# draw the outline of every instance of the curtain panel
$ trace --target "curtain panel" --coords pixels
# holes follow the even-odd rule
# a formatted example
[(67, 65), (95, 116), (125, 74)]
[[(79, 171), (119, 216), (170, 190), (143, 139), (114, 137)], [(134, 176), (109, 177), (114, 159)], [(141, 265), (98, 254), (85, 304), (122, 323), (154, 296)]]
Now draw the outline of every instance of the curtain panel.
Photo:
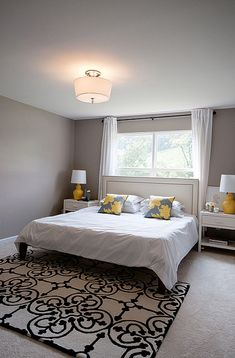
[(104, 119), (103, 128), (103, 132), (101, 148), (100, 166), (99, 175), (99, 185), (98, 198), (100, 201), (103, 197), (103, 190), (102, 185), (103, 187), (102, 177), (105, 175), (115, 175), (116, 161), (116, 153), (117, 131), (117, 117), (108, 117)]
[(210, 161), (211, 149), (212, 135), (213, 109), (196, 109), (192, 111), (192, 149), (193, 159), (194, 177), (199, 179), (199, 204), (198, 208), (199, 210), (203, 209), (205, 202), (208, 183)]

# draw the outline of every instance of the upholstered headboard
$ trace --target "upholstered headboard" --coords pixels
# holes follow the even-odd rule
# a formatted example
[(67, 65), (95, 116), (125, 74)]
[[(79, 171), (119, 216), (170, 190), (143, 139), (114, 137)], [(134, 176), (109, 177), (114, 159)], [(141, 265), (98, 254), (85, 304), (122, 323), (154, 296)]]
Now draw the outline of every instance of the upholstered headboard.
[(103, 176), (103, 194), (111, 193), (124, 194), (129, 194), (138, 195), (147, 198), (151, 195), (170, 196), (175, 196), (175, 199), (181, 202), (185, 207), (185, 212), (196, 215), (198, 214), (198, 179), (168, 178), (144, 177), (135, 177), (113, 176)]

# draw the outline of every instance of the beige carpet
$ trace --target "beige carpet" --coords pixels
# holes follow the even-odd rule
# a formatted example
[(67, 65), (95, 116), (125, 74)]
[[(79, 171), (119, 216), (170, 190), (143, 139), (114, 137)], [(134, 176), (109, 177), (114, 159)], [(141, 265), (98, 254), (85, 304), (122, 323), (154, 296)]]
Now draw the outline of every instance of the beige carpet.
[[(157, 358), (183, 358), (187, 357), (202, 358), (235, 358), (235, 257), (233, 253), (217, 251), (206, 251), (199, 254), (193, 250), (185, 259), (180, 266), (179, 271), (179, 280), (185, 281), (191, 284), (190, 290), (184, 302), (157, 355)], [(1, 358), (39, 358), (66, 357), (68, 356), (53, 349), (6, 329), (0, 328), (0, 354)], [(15, 252), (14, 244), (12, 240), (0, 240), (0, 256), (3, 257)], [(106, 358), (113, 358), (111, 354)]]

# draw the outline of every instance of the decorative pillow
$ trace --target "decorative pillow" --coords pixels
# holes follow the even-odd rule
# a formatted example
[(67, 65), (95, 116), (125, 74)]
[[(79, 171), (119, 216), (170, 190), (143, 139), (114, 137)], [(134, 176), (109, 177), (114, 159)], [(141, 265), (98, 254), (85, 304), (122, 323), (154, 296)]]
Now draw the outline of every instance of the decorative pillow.
[(146, 218), (156, 218), (160, 219), (169, 220), (171, 215), (171, 211), (173, 200), (174, 202), (174, 197), (155, 197), (154, 199), (150, 200), (147, 213), (145, 215)]
[[(185, 208), (181, 202), (174, 200), (172, 204), (171, 215), (171, 217), (176, 217), (180, 218), (185, 216)], [(150, 201), (150, 199), (146, 199), (140, 203), (140, 212), (145, 215), (146, 214), (148, 210), (148, 206)], [(156, 196), (150, 196), (151, 199), (156, 198)]]
[[(121, 195), (121, 196), (126, 196), (127, 198), (123, 206), (122, 211), (122, 212), (127, 213), (135, 213), (139, 211), (140, 209), (140, 204), (144, 199), (144, 198), (139, 196), (133, 195)], [(100, 201), (100, 205), (102, 205), (103, 204), (105, 199), (103, 199)], [(108, 194), (106, 195), (111, 195), (120, 196), (120, 195), (121, 194)]]
[[(186, 214), (184, 213), (185, 207), (183, 205), (183, 204), (176, 200), (174, 200), (172, 204), (171, 217), (179, 217), (179, 218), (184, 216)], [(159, 196), (155, 196), (151, 195), (150, 198), (150, 200), (161, 197)]]
[(120, 215), (122, 211), (123, 206), (127, 198), (127, 195), (121, 195), (111, 194), (107, 194), (102, 204), (102, 202), (101, 201), (101, 206), (98, 212), (99, 213), (105, 213), (109, 214)]

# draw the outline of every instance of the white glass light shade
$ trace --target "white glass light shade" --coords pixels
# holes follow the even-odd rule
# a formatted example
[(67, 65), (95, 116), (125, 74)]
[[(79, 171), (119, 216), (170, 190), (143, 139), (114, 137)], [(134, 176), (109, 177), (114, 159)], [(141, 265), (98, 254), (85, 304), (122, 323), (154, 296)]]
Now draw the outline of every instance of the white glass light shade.
[(76, 184), (86, 184), (86, 170), (73, 170), (72, 172), (71, 183)]
[(82, 77), (75, 79), (74, 83), (76, 98), (81, 101), (91, 103), (99, 103), (103, 102), (108, 101), (111, 93), (112, 84), (111, 81), (101, 78), (102, 77), (84, 76), (86, 77)]
[(235, 175), (221, 175), (220, 188), (220, 192), (222, 192), (227, 193), (227, 192), (231, 193), (235, 193)]

